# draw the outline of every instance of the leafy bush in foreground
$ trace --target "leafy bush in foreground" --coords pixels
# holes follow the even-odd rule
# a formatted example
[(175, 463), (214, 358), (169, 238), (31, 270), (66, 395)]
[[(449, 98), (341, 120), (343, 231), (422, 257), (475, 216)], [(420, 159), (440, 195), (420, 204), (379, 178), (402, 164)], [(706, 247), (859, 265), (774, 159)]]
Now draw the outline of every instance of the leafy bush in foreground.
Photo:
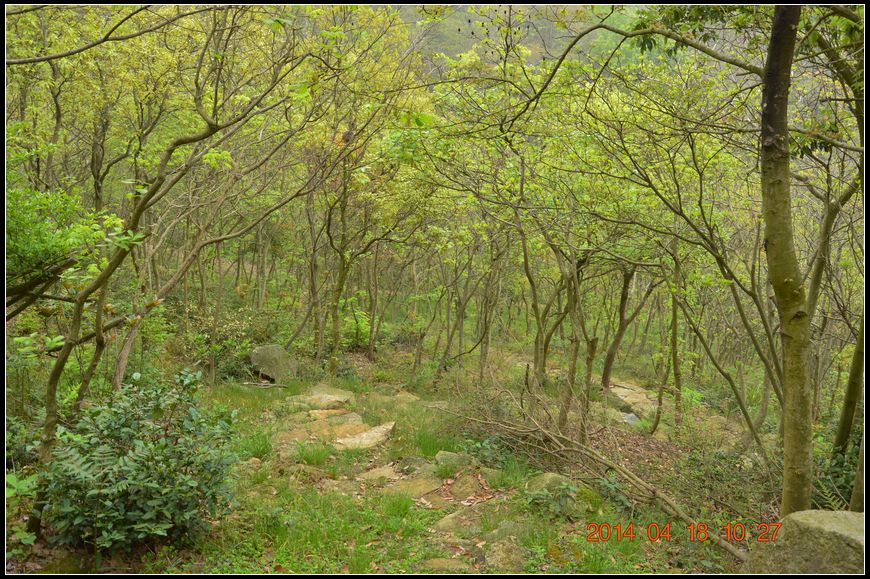
[(125, 547), (161, 536), (177, 537), (204, 528), (207, 516), (213, 516), (228, 504), (229, 490), (226, 481), (235, 458), (228, 449), (231, 427), (231, 415), (202, 412), (197, 407), (196, 393), (200, 376), (185, 372), (177, 376), (174, 384), (138, 384), (124, 386), (108, 403), (90, 408), (72, 428), (59, 430), (57, 445), (47, 479), (49, 506), (45, 517), (56, 534), (55, 541), (66, 544), (84, 544), (101, 550)]

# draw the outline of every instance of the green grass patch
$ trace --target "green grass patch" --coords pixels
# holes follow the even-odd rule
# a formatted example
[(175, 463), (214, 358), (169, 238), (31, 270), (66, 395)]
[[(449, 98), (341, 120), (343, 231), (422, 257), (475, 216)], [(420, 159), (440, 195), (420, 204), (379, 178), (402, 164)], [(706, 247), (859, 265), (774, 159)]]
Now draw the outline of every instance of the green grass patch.
[(272, 451), (272, 444), (271, 437), (268, 433), (261, 431), (257, 431), (248, 435), (244, 435), (236, 439), (233, 444), (233, 450), (239, 456), (240, 460), (247, 460), (251, 458), (255, 458), (262, 459), (268, 456)]
[(331, 456), (336, 452), (335, 448), (330, 445), (318, 443), (299, 442), (297, 456), (299, 462), (314, 466), (323, 466)]
[(434, 428), (428, 425), (422, 425), (417, 430), (414, 436), (414, 442), (421, 455), (427, 458), (433, 458), (440, 451), (455, 451), (459, 448), (456, 438), (444, 433), (442, 430)]

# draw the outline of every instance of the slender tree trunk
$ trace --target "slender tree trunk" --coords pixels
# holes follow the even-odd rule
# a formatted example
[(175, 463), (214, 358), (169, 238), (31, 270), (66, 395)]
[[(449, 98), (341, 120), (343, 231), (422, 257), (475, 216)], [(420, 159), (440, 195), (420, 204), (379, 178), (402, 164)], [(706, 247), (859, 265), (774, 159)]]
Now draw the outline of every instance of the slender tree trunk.
[(863, 387), (864, 371), (863, 345), (864, 319), (862, 315), (858, 336), (856, 342), (845, 392), (844, 399), (834, 444), (834, 452), (840, 454), (845, 453), (851, 435), (855, 412)]
[(862, 435), (857, 465), (857, 471), (852, 491), (849, 510), (856, 512), (864, 512), (864, 493), (863, 489), (864, 477), (864, 436)]
[(775, 6), (771, 35), (764, 73), (761, 121), (761, 176), (762, 204), (769, 277), (778, 301), (783, 348), (784, 388), (785, 403), (783, 417), (784, 468), (781, 515), (811, 508), (813, 473), (812, 411), (813, 395), (807, 372), (807, 364), (810, 345), (812, 313), (808, 307), (806, 290), (795, 247), (791, 204), (788, 105), (791, 71), (801, 6)]

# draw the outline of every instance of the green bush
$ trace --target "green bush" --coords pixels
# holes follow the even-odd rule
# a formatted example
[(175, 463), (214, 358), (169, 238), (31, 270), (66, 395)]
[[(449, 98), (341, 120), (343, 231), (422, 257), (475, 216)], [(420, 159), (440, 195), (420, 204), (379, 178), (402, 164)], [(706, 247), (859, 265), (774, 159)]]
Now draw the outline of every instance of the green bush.
[(7, 469), (17, 469), (36, 462), (39, 437), (39, 433), (26, 422), (16, 417), (6, 416), (6, 436), (5, 445)]
[(228, 504), (229, 488), (226, 481), (236, 457), (228, 450), (232, 416), (227, 413), (203, 413), (198, 409), (196, 393), (201, 375), (185, 372), (176, 377), (175, 383), (140, 383), (125, 386), (106, 403), (87, 409), (80, 420), (69, 429), (60, 429), (52, 463), (46, 475), (48, 506), (45, 518), (55, 533), (54, 541), (64, 544), (87, 545), (100, 550), (125, 548), (160, 537), (176, 538), (205, 528), (207, 515), (213, 517)]
[(576, 518), (579, 510), (576, 501), (578, 487), (568, 483), (564, 483), (551, 490), (545, 489), (526, 492), (525, 497), (526, 503), (529, 508), (554, 519), (558, 518), (571, 520)]

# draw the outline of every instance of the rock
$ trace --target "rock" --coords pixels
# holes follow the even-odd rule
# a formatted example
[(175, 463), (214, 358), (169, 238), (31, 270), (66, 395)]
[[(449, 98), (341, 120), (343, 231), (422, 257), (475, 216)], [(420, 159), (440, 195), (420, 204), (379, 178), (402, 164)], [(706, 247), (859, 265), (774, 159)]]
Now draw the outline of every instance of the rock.
[(432, 477), (421, 477), (419, 478), (405, 479), (398, 482), (394, 485), (383, 490), (385, 492), (395, 494), (404, 494), (415, 498), (419, 498), (427, 494), (437, 490), (443, 485), (440, 479)]
[(257, 372), (275, 381), (279, 381), (283, 380), (296, 373), (296, 364), (284, 348), (279, 345), (272, 344), (257, 347), (252, 350), (250, 356), (252, 365)]
[(447, 498), (436, 492), (432, 492), (418, 499), (422, 505), (429, 509), (443, 510), (455, 505), (456, 504), (451, 498)]
[(309, 395), (314, 396), (318, 396), (322, 395), (339, 397), (347, 400), (348, 403), (354, 403), (356, 398), (353, 392), (333, 387), (321, 382), (311, 388), (308, 392)]
[(493, 485), (494, 483), (502, 480), (503, 472), (500, 470), (487, 467), (481, 467), (480, 472), (481, 475), (487, 483), (489, 485)]
[(821, 574), (864, 574), (864, 514), (845, 511), (808, 510), (793, 513), (785, 517), (774, 541), (761, 543), (755, 542), (742, 571), (746, 573)]
[(330, 417), (345, 414), (349, 412), (347, 409), (340, 409), (317, 410), (312, 410), (307, 412), (308, 417), (315, 420), (319, 420), (326, 419)]
[(435, 529), (442, 532), (448, 532), (456, 534), (475, 534), (480, 532), (479, 516), (473, 508), (463, 508), (444, 517), (435, 524)]
[(527, 555), (524, 549), (513, 540), (507, 539), (500, 541), (487, 544), (483, 546), (486, 564), (491, 570), (508, 573), (516, 574), (524, 572)]
[(305, 438), (313, 437), (325, 442), (338, 438), (354, 436), (369, 430), (369, 426), (362, 423), (361, 418), (358, 420), (351, 420), (344, 422), (334, 423), (328, 419), (314, 421), (303, 425), (298, 429), (289, 433), (299, 441), (298, 432), (306, 432)]
[(259, 458), (253, 457), (248, 460), (248, 465), (253, 468), (259, 468), (261, 465), (261, 461)]
[(355, 424), (363, 424), (363, 420), (361, 416), (354, 412), (348, 412), (327, 417), (326, 420), (330, 425)]
[(381, 467), (375, 468), (360, 474), (358, 478), (368, 481), (375, 481), (383, 479), (387, 479), (394, 480), (399, 478), (400, 476), (396, 471), (392, 465), (388, 465)]
[(538, 492), (544, 490), (553, 491), (564, 484), (572, 484), (572, 481), (566, 476), (556, 473), (544, 473), (534, 477), (527, 482), (526, 487), (529, 492)]
[(623, 422), (633, 426), (640, 422), (640, 418), (633, 413), (622, 413), (622, 418)]
[(481, 494), (483, 490), (476, 478), (469, 476), (462, 476), (451, 485), (451, 493), (454, 498), (459, 501), (463, 501), (469, 498), (469, 497)]
[(288, 415), (283, 418), (283, 422), (290, 424), (303, 424), (311, 421), (311, 416), (308, 411), (302, 411), (298, 412), (295, 412)]
[(656, 401), (653, 396), (640, 386), (628, 383), (618, 382), (612, 382), (608, 396), (608, 402), (617, 406), (621, 411), (641, 416), (654, 412), (656, 407)]
[(438, 572), (448, 572), (452, 573), (463, 572), (469, 572), (473, 569), (471, 566), (463, 561), (458, 559), (439, 558), (435, 558), (424, 561), (422, 564), (425, 568)]
[(291, 443), (298, 441), (306, 440), (310, 435), (310, 431), (305, 428), (299, 428), (291, 431), (279, 433), (275, 435), (276, 446), (293, 446)]
[(397, 401), (403, 403), (410, 403), (414, 402), (419, 401), (419, 397), (409, 392), (403, 390), (399, 390), (394, 396)]
[(393, 430), (395, 426), (395, 422), (388, 422), (356, 435), (339, 438), (334, 442), (337, 449), (365, 449), (374, 447), (386, 441)]
[(302, 401), (309, 406), (309, 408), (326, 410), (343, 408), (352, 400), (349, 397), (329, 394), (312, 394), (303, 397)]
[(319, 393), (313, 394), (288, 396), (281, 405), (281, 410), (286, 413), (304, 414), (310, 418), (311, 416), (309, 412), (313, 410), (336, 410), (341, 409), (350, 403), (352, 399), (350, 396), (342, 395)]
[(440, 465), (451, 465), (456, 467), (472, 465), (476, 460), (471, 455), (464, 453), (457, 453), (442, 450), (437, 453), (435, 457), (435, 462)]

